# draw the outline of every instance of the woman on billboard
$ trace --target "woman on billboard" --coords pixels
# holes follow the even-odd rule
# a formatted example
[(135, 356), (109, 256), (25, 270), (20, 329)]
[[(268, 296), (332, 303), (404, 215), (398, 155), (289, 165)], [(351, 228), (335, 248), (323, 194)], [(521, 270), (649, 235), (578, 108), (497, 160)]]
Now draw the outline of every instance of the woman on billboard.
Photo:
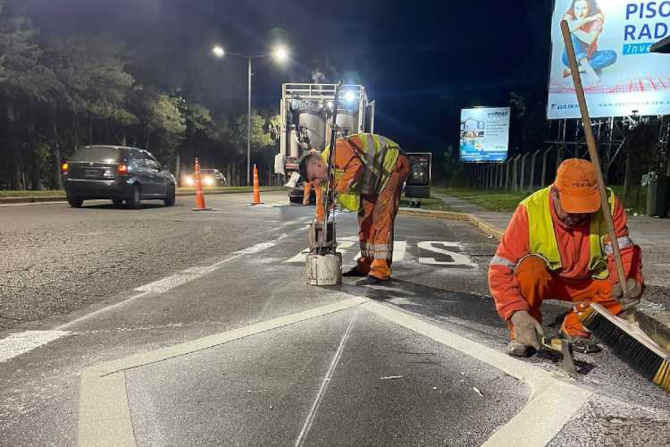
[[(598, 39), (603, 31), (604, 15), (595, 0), (572, 0), (571, 6), (564, 15), (564, 19), (568, 22), (574, 48), (580, 71), (586, 73), (595, 84), (600, 82), (600, 74), (603, 69), (614, 64), (617, 58), (616, 52), (612, 50), (598, 50)], [(563, 78), (571, 75), (567, 53), (564, 51), (562, 57), (563, 64), (567, 67), (563, 71)]]

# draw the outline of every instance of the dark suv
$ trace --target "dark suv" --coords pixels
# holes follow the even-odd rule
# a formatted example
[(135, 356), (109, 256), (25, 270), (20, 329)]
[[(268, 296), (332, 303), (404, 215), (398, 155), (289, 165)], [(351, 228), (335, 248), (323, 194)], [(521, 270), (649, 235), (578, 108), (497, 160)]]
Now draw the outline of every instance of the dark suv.
[(169, 171), (163, 169), (158, 161), (147, 150), (121, 146), (86, 146), (76, 151), (62, 166), (62, 170), (68, 202), (73, 207), (81, 207), (84, 200), (95, 199), (111, 199), (117, 207), (124, 202), (132, 208), (139, 208), (143, 199), (162, 199), (167, 207), (175, 204), (176, 180)]

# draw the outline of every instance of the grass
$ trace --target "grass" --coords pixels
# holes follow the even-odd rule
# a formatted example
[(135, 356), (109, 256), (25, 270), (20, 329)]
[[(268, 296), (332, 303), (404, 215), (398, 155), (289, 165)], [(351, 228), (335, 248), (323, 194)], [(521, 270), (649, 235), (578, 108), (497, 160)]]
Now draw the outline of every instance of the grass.
[(494, 190), (479, 190), (467, 188), (443, 188), (435, 187), (436, 192), (446, 195), (456, 197), (477, 205), (487, 210), (496, 211), (511, 212), (515, 209), (519, 202), (529, 195), (529, 192), (521, 192)]
[[(459, 198), (480, 206), (488, 211), (513, 212), (520, 201), (529, 195), (531, 192), (521, 192), (494, 190), (482, 190), (466, 188), (444, 188), (434, 187), (433, 189), (439, 193)], [(629, 213), (633, 213), (644, 214), (646, 210), (646, 195), (647, 189), (643, 187), (637, 186), (632, 187), (628, 197), (623, 197), (623, 186), (613, 186), (615, 193), (623, 202), (626, 209)]]
[(403, 207), (412, 207), (409, 201), (416, 201), (420, 202), (420, 208), (425, 210), (446, 211), (450, 211), (449, 207), (440, 199), (431, 197), (432, 198), (411, 199), (404, 197), (401, 199), (400, 206)]

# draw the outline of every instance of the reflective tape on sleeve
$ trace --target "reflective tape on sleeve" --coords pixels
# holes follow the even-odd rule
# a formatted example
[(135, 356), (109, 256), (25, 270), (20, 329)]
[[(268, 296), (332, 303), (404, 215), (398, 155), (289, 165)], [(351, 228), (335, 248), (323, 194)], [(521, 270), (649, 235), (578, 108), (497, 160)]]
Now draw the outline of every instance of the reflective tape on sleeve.
[[(634, 244), (632, 240), (629, 236), (623, 236), (617, 238), (618, 246), (619, 244), (619, 249), (624, 249), (633, 246)], [(613, 255), (614, 252), (612, 243), (605, 243), (604, 250), (605, 254), (609, 255)]]
[(514, 269), (516, 265), (517, 264), (505, 258), (496, 255), (491, 259), (490, 266), (498, 265), (503, 266), (510, 269)]

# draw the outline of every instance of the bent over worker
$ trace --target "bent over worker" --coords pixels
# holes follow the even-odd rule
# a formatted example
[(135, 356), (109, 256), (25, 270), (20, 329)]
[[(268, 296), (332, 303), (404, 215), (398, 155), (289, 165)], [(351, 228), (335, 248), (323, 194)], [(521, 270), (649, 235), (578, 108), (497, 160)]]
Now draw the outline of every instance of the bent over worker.
[[(608, 189), (608, 202), (613, 215), (614, 228), (621, 251), (628, 292), (625, 298), (619, 286), (612, 245), (607, 235), (607, 225), (600, 210), (601, 202), (594, 166), (588, 160), (566, 159), (558, 168), (555, 183), (536, 192), (521, 202), (511, 219), (489, 268), (489, 286), (499, 315), (507, 322), (511, 340), (508, 346), (508, 353), (517, 356), (532, 355), (532, 348), (539, 348), (538, 336), (542, 334), (540, 305), (544, 299), (555, 299), (576, 302), (578, 310), (585, 308), (586, 303), (596, 302), (615, 315), (621, 312), (621, 299), (638, 299), (642, 292), (641, 252), (629, 236), (625, 211), (617, 197)], [(573, 348), (579, 352), (595, 352), (600, 349), (573, 310), (566, 315), (561, 327), (561, 334), (573, 344)]]
[[(366, 133), (361, 133), (338, 139), (334, 158), (335, 178), (334, 192), (340, 205), (350, 210), (358, 210), (359, 237), (361, 254), (356, 266), (342, 276), (367, 276), (369, 282), (374, 283), (389, 280), (391, 275), (395, 218), (398, 210), (402, 189), (410, 171), (409, 159), (395, 142), (383, 136)], [(327, 166), (330, 153), (328, 148), (320, 155), (310, 152), (300, 160), (300, 173), (303, 178), (317, 186), (327, 182)]]

